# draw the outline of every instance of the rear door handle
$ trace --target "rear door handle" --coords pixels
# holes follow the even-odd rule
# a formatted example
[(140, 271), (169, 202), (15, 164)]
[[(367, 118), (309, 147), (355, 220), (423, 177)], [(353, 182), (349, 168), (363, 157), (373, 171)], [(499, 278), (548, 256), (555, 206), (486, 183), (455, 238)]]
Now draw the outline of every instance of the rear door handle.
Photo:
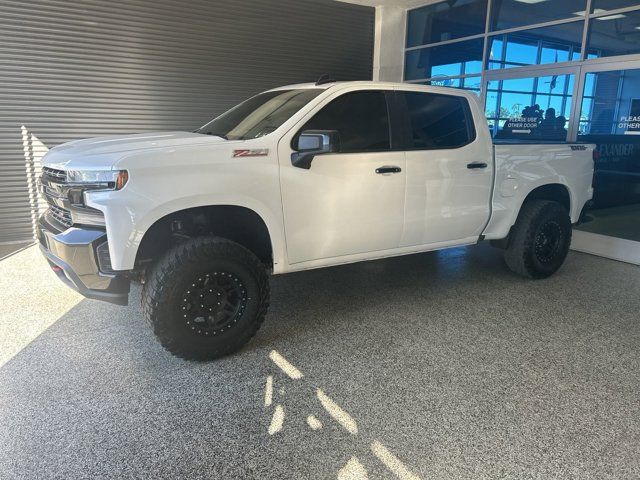
[(487, 163), (477, 162), (474, 162), (467, 164), (467, 168), (470, 169), (483, 169), (488, 167)]
[(396, 166), (384, 166), (376, 169), (375, 172), (378, 174), (388, 174), (399, 173), (401, 172), (401, 168)]

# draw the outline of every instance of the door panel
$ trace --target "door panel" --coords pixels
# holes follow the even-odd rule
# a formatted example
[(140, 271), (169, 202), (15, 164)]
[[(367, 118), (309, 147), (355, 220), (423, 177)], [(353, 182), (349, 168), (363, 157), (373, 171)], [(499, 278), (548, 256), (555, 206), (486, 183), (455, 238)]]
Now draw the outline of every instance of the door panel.
[(477, 135), (474, 124), (484, 119), (474, 119), (468, 100), (463, 96), (404, 90), (399, 91), (397, 97), (398, 107), (404, 114), (406, 138), (405, 142), (409, 149), (405, 154), (407, 170), (407, 189), (405, 209), (405, 225), (401, 246), (425, 245), (455, 242), (468, 243), (469, 239), (480, 235), (489, 218), (493, 175), (493, 152), (485, 136)]
[[(493, 169), (491, 152), (483, 152), (474, 145), (460, 149), (450, 150), (416, 151), (406, 152), (407, 172), (407, 192), (405, 212), (405, 230), (401, 245), (407, 246), (445, 242), (479, 236), (489, 218)], [(466, 166), (475, 161), (487, 163), (487, 168), (471, 169)]]
[[(289, 262), (293, 263), (396, 248), (399, 244), (403, 226), (405, 187), (405, 161), (403, 152), (381, 152), (328, 154), (316, 156), (309, 170), (293, 167), (288, 159), (292, 151), (288, 146), (281, 144), (281, 184)], [(400, 173), (376, 174), (376, 169), (386, 166), (400, 167)]]
[[(281, 168), (281, 186), (288, 256), (290, 264), (397, 248), (402, 234), (405, 193), (405, 153), (392, 151), (395, 142), (389, 117), (389, 106), (391, 91), (347, 89), (333, 94), (300, 126), (279, 142), (279, 160)], [(314, 158), (309, 169), (293, 167), (291, 163), (292, 145), (297, 145), (298, 132), (309, 131), (335, 131), (339, 140), (334, 143), (337, 152), (318, 155)]]

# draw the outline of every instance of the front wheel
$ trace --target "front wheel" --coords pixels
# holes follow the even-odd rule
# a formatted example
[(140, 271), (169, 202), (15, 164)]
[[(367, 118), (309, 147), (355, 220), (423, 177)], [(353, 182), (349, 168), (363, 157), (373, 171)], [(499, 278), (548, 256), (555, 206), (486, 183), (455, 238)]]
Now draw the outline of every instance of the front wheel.
[(255, 255), (237, 243), (219, 237), (202, 237), (190, 240), (173, 248), (164, 255), (152, 269), (142, 292), (142, 302), (144, 313), (156, 336), (164, 348), (176, 356), (190, 360), (206, 361), (221, 357), (240, 349), (256, 333), (264, 319), (269, 304), (269, 289), (267, 273), (263, 265)]
[(509, 268), (519, 275), (530, 278), (539, 279), (548, 277), (557, 271), (562, 265), (567, 255), (571, 241), (572, 230), (570, 217), (566, 209), (560, 204), (554, 201), (538, 200), (533, 200), (524, 204), (509, 238), (508, 245), (504, 253), (504, 258)]

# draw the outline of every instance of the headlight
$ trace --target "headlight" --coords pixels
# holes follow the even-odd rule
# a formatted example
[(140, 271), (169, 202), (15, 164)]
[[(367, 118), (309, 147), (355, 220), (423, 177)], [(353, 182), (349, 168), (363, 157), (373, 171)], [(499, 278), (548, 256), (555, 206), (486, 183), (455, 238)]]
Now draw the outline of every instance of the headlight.
[(67, 183), (91, 186), (91, 190), (100, 189), (105, 189), (120, 190), (125, 186), (128, 180), (128, 172), (125, 170), (106, 170), (102, 171), (84, 170), (70, 170), (66, 172), (67, 178)]

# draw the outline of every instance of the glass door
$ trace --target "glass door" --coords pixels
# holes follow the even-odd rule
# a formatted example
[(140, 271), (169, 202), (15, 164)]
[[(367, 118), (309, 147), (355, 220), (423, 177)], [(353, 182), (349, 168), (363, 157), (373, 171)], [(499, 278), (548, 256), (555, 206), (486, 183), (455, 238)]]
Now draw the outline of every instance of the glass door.
[(596, 143), (598, 154), (595, 165), (593, 205), (584, 216), (584, 222), (576, 227), (579, 246), (585, 246), (582, 250), (640, 264), (640, 62), (625, 61), (582, 67), (579, 91), (581, 101), (576, 136), (578, 141)]
[(597, 144), (594, 178), (594, 196), (592, 204), (574, 230), (573, 249), (633, 263), (640, 264), (640, 61), (609, 62), (571, 67), (546, 67), (536, 66), (486, 72), (483, 91), (486, 117), (495, 142), (525, 143), (536, 142), (576, 141)]

